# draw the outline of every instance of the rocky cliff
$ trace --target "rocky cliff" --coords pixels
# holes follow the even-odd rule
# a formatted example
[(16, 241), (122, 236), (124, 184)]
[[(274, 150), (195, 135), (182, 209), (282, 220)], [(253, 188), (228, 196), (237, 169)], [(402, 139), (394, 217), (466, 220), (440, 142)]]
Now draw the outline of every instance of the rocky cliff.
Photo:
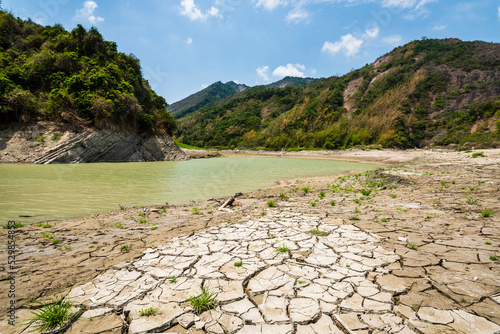
[(106, 129), (76, 128), (61, 124), (44, 122), (31, 125), (21, 126), (0, 131), (0, 162), (22, 162), (43, 164), (56, 163), (120, 162), (158, 161), (179, 160), (186, 160), (190, 158), (176, 146), (169, 135), (152, 135)]

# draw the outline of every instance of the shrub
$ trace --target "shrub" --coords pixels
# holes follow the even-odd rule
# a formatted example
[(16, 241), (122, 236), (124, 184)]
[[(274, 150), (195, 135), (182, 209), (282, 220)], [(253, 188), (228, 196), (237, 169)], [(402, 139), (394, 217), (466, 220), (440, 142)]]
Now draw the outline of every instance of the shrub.
[(483, 157), (485, 157), (484, 153), (482, 152), (476, 152), (472, 154), (472, 158)]

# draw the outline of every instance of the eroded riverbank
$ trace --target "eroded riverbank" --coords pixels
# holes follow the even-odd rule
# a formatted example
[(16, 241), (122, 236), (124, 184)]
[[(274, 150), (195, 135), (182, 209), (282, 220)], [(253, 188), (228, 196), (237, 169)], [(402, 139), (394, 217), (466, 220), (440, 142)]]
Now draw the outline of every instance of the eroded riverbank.
[[(88, 313), (77, 321), (71, 332), (102, 326), (104, 331), (120, 333), (123, 327), (133, 333), (137, 327), (159, 332), (186, 332), (182, 325), (189, 327), (190, 333), (247, 332), (320, 333), (325, 328), (342, 331), (423, 332), (493, 333), (499, 330), (500, 274), (499, 264), (494, 256), (499, 256), (500, 186), (500, 150), (484, 150), (485, 157), (472, 158), (470, 153), (422, 151), (404, 165), (375, 172), (342, 178), (332, 177), (290, 181), (238, 197), (232, 211), (219, 211), (220, 202), (208, 201), (186, 206), (120, 210), (55, 224), (46, 228), (34, 226), (20, 228), (17, 237), (18, 250), (17, 297), (19, 306), (26, 305), (30, 299), (39, 299), (67, 291), (74, 285), (72, 298), (85, 306), (98, 309), (90, 322)], [(189, 296), (198, 293), (202, 283), (209, 283), (219, 294), (220, 307), (215, 311), (201, 316), (198, 331), (181, 320), (193, 314), (183, 302)], [(136, 308), (149, 306), (163, 309), (163, 317), (138, 318)], [(115, 275), (132, 277), (125, 290), (113, 282)], [(2, 263), (6, 263), (6, 232), (2, 236)], [(291, 251), (280, 255), (273, 250), (284, 243)], [(2, 304), (7, 304), (7, 284), (1, 286)], [(22, 308), (17, 311), (19, 319), (28, 318), (30, 312)], [(174, 275), (179, 281), (178, 286), (168, 283)], [(313, 235), (307, 232), (316, 229), (327, 234)], [(492, 216), (482, 217), (484, 210), (491, 210)], [(186, 260), (178, 263), (169, 257)], [(172, 293), (158, 294), (158, 289)], [(233, 266), (241, 260), (242, 267)]]

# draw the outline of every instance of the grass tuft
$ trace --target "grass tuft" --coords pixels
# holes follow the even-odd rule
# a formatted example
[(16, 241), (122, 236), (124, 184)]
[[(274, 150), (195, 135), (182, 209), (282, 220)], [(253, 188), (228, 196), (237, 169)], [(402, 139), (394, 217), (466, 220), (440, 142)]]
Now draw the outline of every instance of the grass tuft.
[(216, 293), (209, 290), (209, 287), (203, 287), (200, 295), (189, 297), (187, 301), (193, 308), (194, 314), (199, 315), (205, 311), (210, 310), (216, 307), (218, 303), (215, 299), (216, 297)]
[(141, 309), (139, 312), (139, 315), (142, 316), (147, 316), (145, 317), (153, 316), (159, 313), (160, 312), (156, 309), (152, 307), (148, 307), (150, 308)]
[(480, 212), (478, 213), (480, 213), (482, 217), (489, 217), (493, 215), (493, 210), (489, 209), (482, 209), (478, 211)]
[(275, 252), (282, 253), (290, 253), (291, 250), (284, 244), (282, 244), (282, 246), (275, 248)]
[(267, 202), (267, 206), (271, 208), (276, 207), (276, 202), (273, 200), (268, 200)]
[(71, 310), (73, 303), (70, 301), (68, 296), (61, 295), (60, 298), (47, 303), (41, 302), (36, 306), (37, 310), (31, 313), (35, 316), (27, 320), (31, 326), (34, 322), (38, 331), (44, 332), (63, 327), (76, 313), (72, 313)]
[(236, 267), (241, 267), (243, 263), (241, 262), (243, 261), (237, 261), (239, 262), (235, 262), (234, 265)]
[(328, 235), (328, 232), (317, 230), (319, 229), (311, 229), (313, 230), (309, 230), (308, 233), (315, 235), (326, 236)]

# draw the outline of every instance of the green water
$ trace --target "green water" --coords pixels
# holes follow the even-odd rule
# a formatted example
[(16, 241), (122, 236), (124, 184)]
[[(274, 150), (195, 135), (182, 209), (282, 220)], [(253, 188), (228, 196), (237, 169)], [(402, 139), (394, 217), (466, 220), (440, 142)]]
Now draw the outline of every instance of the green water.
[(126, 206), (170, 203), (175, 204), (187, 203), (192, 200), (196, 201), (232, 195), (237, 192), (247, 192), (275, 184), (279, 180), (306, 177), (334, 175), (354, 170), (359, 171), (374, 169), (377, 165), (314, 159), (236, 157), (167, 162), (114, 163), (47, 165), (17, 164), (0, 164), (0, 225), (10, 220), (17, 220), (26, 223), (78, 217), (119, 208), (119, 204)]

